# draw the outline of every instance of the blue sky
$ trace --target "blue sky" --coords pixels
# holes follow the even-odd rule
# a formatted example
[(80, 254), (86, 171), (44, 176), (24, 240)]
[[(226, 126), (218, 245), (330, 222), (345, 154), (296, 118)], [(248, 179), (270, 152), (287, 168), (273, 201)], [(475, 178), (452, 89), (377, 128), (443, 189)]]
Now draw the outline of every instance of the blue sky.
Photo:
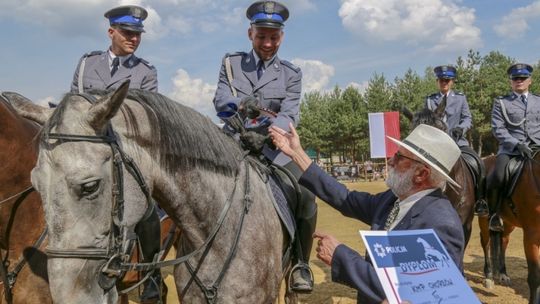
[[(456, 62), (457, 55), (465, 56), (471, 47), (484, 55), (495, 49), (522, 62), (535, 63), (540, 59), (540, 1), (519, 0), (290, 0), (282, 2), (289, 7), (291, 16), (286, 23), (284, 40), (278, 55), (300, 66), (304, 72), (303, 91), (331, 89), (335, 85), (342, 87), (353, 85), (363, 88), (373, 73), (382, 73), (389, 79), (403, 75), (409, 67), (423, 75), (425, 67)], [(0, 0), (0, 24), (2, 43), (0, 50), (0, 91), (13, 91), (23, 94), (37, 103), (60, 99), (63, 94), (68, 91), (74, 70), (81, 55), (88, 51), (108, 49), (109, 41), (106, 32), (109, 24), (102, 14), (112, 7), (122, 4), (139, 4), (150, 12), (145, 24), (146, 32), (136, 54), (148, 60), (158, 68), (159, 92), (214, 118), (212, 101), (222, 57), (227, 52), (248, 51), (252, 48), (247, 36), (248, 21), (245, 16), (245, 10), (252, 1), (240, 0), (140, 0), (122, 1), (100, 0)]]

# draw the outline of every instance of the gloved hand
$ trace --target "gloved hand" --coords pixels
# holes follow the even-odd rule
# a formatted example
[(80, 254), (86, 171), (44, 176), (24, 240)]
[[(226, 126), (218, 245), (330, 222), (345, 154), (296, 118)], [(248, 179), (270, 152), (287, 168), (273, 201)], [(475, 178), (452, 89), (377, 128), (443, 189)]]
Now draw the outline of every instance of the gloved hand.
[(259, 102), (257, 98), (252, 96), (246, 96), (240, 100), (239, 106), (238, 110), (241, 115), (245, 118), (253, 119), (258, 117), (260, 114), (259, 106)]
[(523, 157), (528, 158), (532, 158), (532, 151), (530, 147), (528, 147), (528, 145), (524, 143), (519, 143), (517, 146), (517, 150), (520, 152)]
[(452, 137), (455, 139), (458, 139), (462, 137), (463, 135), (463, 129), (460, 127), (456, 127), (451, 130)]
[(248, 131), (240, 135), (240, 139), (244, 148), (254, 154), (260, 154), (262, 151), (263, 147), (265, 143), (270, 142), (270, 139), (268, 135), (263, 135), (258, 133), (254, 131)]

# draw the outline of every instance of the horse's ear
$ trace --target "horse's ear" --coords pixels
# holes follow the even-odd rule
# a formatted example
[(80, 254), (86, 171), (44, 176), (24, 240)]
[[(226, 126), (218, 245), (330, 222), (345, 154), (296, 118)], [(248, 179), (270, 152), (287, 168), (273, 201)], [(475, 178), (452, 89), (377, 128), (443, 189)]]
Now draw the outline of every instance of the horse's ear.
[(401, 109), (401, 113), (410, 121), (414, 120), (413, 119), (413, 113), (405, 106), (404, 105)]
[(437, 107), (434, 112), (438, 117), (443, 117), (445, 112), (445, 110), (447, 103), (447, 98), (446, 94), (445, 94), (441, 102)]
[(125, 82), (109, 96), (105, 96), (100, 99), (94, 104), (90, 108), (88, 112), (87, 119), (88, 123), (96, 130), (102, 129), (111, 119), (115, 116), (127, 95), (128, 90), (130, 82), (129, 80)]
[(35, 104), (29, 99), (17, 93), (13, 92), (1, 92), (0, 96), (10, 104), (20, 116), (31, 120), (36, 122), (41, 125), (45, 124), (45, 123), (49, 118), (55, 110)]

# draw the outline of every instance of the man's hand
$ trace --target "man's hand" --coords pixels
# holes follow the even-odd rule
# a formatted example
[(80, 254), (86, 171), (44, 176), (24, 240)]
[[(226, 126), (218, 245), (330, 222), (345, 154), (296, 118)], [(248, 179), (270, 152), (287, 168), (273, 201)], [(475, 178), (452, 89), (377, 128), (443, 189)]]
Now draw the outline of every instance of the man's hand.
[(456, 127), (451, 130), (452, 137), (457, 140), (458, 139), (462, 137), (463, 135), (463, 129), (460, 127)]
[(523, 157), (528, 158), (532, 158), (532, 151), (530, 147), (528, 147), (528, 145), (524, 143), (520, 143), (517, 145), (517, 149)]
[(281, 150), (285, 154), (291, 158), (295, 152), (295, 151), (302, 150), (299, 137), (293, 125), (290, 123), (291, 132), (289, 133), (282, 129), (276, 126), (271, 126), (269, 129), (269, 134), (275, 146)]
[(326, 264), (330, 266), (332, 261), (332, 260), (336, 247), (342, 244), (336, 239), (332, 236), (322, 232), (317, 231), (313, 234), (313, 238), (318, 239), (316, 250), (318, 258)]
[(246, 96), (240, 100), (238, 111), (245, 118), (254, 119), (260, 116), (259, 103), (258, 99), (252, 96)]

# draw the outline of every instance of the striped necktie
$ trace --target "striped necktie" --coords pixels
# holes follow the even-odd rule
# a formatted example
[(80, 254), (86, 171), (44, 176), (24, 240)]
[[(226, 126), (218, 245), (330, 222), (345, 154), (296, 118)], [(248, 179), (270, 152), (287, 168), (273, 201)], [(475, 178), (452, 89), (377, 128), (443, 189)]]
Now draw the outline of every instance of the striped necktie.
[(385, 230), (389, 230), (389, 229), (395, 220), (399, 212), (400, 207), (399, 206), (399, 200), (396, 200), (391, 210), (385, 223), (384, 228)]

